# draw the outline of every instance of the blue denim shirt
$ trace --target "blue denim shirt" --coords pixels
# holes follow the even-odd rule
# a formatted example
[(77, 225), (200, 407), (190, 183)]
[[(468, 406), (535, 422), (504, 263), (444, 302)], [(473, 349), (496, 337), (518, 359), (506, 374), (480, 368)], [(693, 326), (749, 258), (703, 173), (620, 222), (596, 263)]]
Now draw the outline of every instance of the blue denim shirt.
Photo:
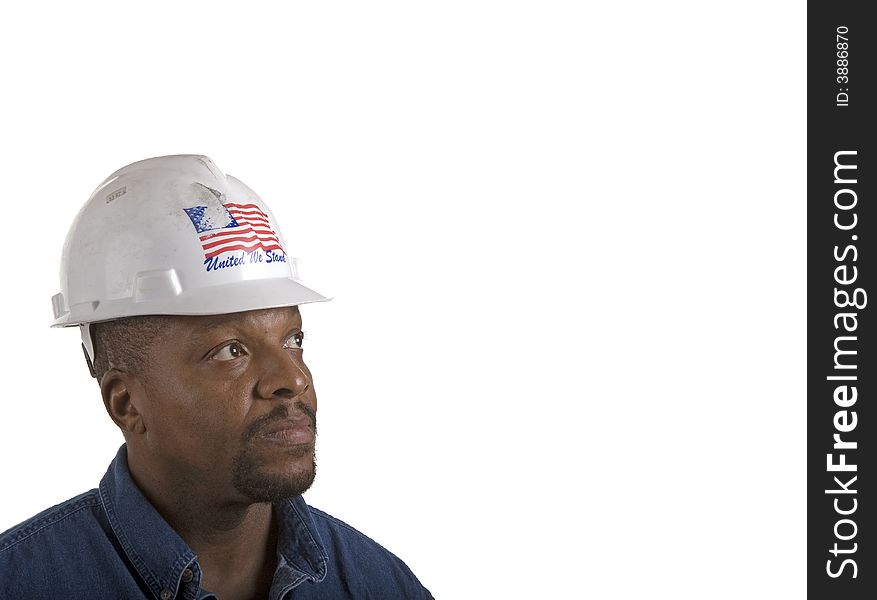
[[(196, 600), (216, 598), (213, 594), (200, 588), (202, 574), (195, 554), (158, 513), (134, 483), (128, 470), (126, 448), (123, 444), (97, 488), (43, 512), (0, 535), (0, 597), (4, 600), (31, 599), (175, 599)], [(433, 598), (401, 560), (355, 529), (329, 515), (306, 505), (301, 496), (275, 505), (278, 522), (277, 565), (269, 595), (270, 600), (326, 598)]]

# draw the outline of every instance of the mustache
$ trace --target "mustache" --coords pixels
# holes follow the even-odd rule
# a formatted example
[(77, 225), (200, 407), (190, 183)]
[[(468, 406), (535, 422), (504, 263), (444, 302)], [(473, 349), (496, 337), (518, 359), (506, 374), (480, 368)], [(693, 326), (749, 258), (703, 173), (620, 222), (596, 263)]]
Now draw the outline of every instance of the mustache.
[[(256, 419), (244, 434), (244, 441), (247, 442), (259, 435), (261, 431), (278, 421), (285, 421), (290, 419), (290, 406), (286, 404), (280, 404), (268, 413)], [(304, 414), (307, 418), (315, 434), (316, 434), (316, 413), (301, 401), (296, 401), (291, 407)]]

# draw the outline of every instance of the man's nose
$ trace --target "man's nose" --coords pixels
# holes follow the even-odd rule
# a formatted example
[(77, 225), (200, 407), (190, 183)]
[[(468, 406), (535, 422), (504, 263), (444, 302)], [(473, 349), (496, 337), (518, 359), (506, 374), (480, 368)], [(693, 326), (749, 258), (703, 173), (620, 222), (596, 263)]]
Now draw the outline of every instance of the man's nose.
[(311, 386), (310, 375), (303, 361), (301, 350), (294, 350), (279, 348), (273, 351), (264, 353), (260, 356), (261, 368), (260, 378), (256, 388), (259, 396), (266, 399), (279, 398), (295, 398), (307, 392)]

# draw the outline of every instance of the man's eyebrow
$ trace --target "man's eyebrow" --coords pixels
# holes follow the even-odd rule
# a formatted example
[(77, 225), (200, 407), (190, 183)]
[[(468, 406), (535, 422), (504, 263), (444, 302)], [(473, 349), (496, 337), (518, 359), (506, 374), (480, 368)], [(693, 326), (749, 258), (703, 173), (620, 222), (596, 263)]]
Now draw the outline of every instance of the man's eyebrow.
[[(233, 314), (213, 315), (206, 317), (196, 317), (200, 319), (191, 329), (187, 337), (195, 344), (197, 344), (214, 333), (219, 329), (223, 329), (227, 332), (239, 331), (247, 326), (247, 320), (239, 315), (232, 313)], [(284, 328), (285, 337), (301, 331), (303, 324), (300, 317), (291, 321), (289, 325)]]
[(302, 333), (302, 324), (296, 324), (291, 326), (287, 328), (283, 338), (288, 338), (297, 333)]
[[(210, 322), (200, 322), (188, 332), (187, 339), (196, 345), (203, 340), (213, 334), (219, 329), (224, 329), (228, 330), (233, 329), (234, 319), (218, 319), (213, 322), (212, 318)], [(181, 339), (181, 342), (186, 341)]]

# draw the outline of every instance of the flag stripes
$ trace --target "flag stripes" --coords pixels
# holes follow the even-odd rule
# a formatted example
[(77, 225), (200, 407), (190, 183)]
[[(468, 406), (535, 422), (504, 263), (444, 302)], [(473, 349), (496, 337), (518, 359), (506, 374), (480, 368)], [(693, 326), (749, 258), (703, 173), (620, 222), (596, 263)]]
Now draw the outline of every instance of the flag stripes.
[(278, 250), (285, 253), (279, 239), (271, 227), (267, 214), (254, 204), (225, 203), (225, 207), (237, 225), (214, 230), (199, 237), (205, 252), (205, 258), (209, 259), (225, 252), (239, 250), (250, 251), (261, 249), (265, 251)]

